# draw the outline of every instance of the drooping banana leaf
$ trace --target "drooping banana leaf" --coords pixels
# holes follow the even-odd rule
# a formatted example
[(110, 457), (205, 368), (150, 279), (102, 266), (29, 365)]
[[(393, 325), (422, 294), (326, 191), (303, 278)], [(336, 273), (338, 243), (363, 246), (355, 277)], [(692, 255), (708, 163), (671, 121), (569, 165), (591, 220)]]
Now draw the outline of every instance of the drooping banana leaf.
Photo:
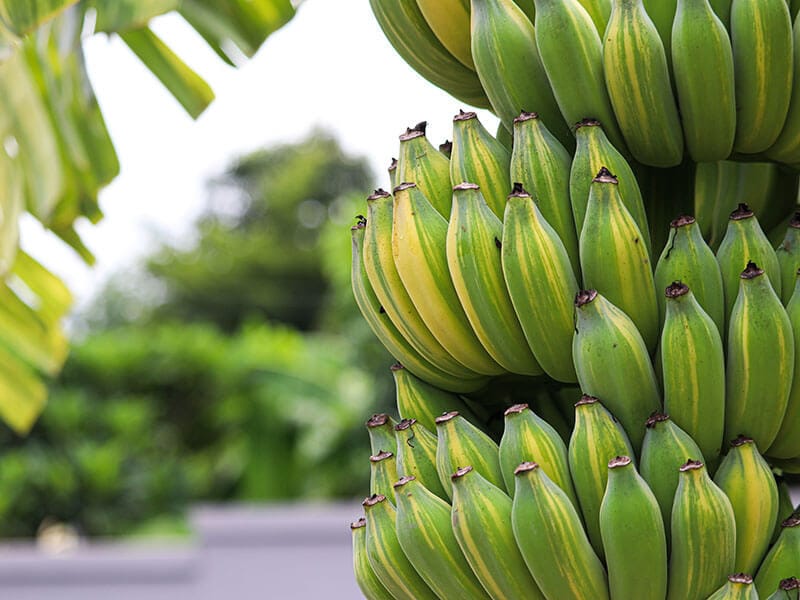
[(290, 0), (0, 0), (0, 419), (21, 435), (30, 429), (46, 402), (46, 380), (59, 372), (69, 348), (61, 323), (71, 304), (71, 296), (64, 283), (19, 248), (18, 220), (26, 210), (90, 264), (95, 260), (74, 227), (80, 217), (95, 223), (102, 218), (97, 193), (119, 173), (120, 165), (88, 76), (81, 47), (81, 36), (93, 31), (118, 35), (195, 119), (214, 98), (210, 87), (148, 25), (153, 17), (177, 10), (221, 58), (233, 66), (254, 54), (270, 34), (290, 20), (296, 11)]

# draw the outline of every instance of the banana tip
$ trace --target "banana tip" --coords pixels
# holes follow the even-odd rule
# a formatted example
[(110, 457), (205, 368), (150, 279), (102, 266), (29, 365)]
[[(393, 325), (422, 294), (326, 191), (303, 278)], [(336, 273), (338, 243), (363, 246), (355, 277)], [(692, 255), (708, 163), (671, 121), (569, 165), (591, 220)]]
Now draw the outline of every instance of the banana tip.
[(705, 466), (703, 462), (698, 460), (689, 459), (687, 462), (680, 466), (679, 471), (682, 473), (701, 469)]
[(380, 427), (386, 425), (390, 420), (389, 414), (384, 413), (378, 413), (371, 416), (366, 423), (367, 428), (371, 428)]
[(355, 521), (351, 522), (350, 526), (351, 530), (362, 528), (366, 526), (366, 518), (362, 516)]
[(730, 213), (730, 220), (741, 220), (750, 218), (754, 216), (754, 213), (746, 203), (740, 203), (737, 208), (737, 209)]
[(453, 121), (458, 122), (471, 120), (477, 118), (477, 114), (474, 112), (466, 112), (460, 109), (458, 114), (454, 116)]
[(760, 268), (757, 264), (752, 261), (748, 261), (746, 268), (742, 272), (740, 276), (741, 279), (750, 280), (758, 277), (764, 274), (764, 270)]
[(393, 488), (398, 489), (404, 486), (408, 483), (415, 480), (416, 478), (412, 475), (408, 475), (410, 476), (405, 476), (401, 478), (393, 484)]
[(578, 402), (574, 405), (576, 408), (581, 406), (594, 404), (599, 402), (599, 399), (593, 396), (587, 394), (583, 394)]
[(377, 463), (390, 458), (394, 456), (392, 452), (380, 450), (378, 454), (370, 456), (369, 460), (373, 463)]
[(608, 461), (608, 468), (611, 469), (622, 467), (630, 465), (632, 461), (630, 457), (626, 456), (618, 456)]
[(438, 425), (446, 423), (452, 420), (460, 414), (456, 411), (449, 411), (451, 412), (446, 412), (439, 416), (435, 418), (435, 424)]
[(451, 481), (457, 481), (467, 474), (473, 471), (473, 467), (468, 465), (463, 467), (458, 468), (451, 476)]
[(670, 222), (670, 227), (674, 228), (678, 228), (690, 225), (696, 222), (696, 220), (693, 216), (689, 215), (681, 215)]
[(738, 583), (747, 585), (751, 585), (753, 583), (753, 579), (751, 575), (743, 573), (733, 574), (728, 576), (728, 580), (733, 583)]
[(665, 297), (672, 299), (676, 299), (685, 295), (689, 293), (689, 287), (683, 283), (679, 281), (675, 281), (665, 289)]
[(598, 294), (596, 290), (591, 289), (589, 290), (582, 290), (577, 293), (575, 297), (574, 304), (577, 308), (579, 308), (594, 301)]
[(670, 418), (667, 414), (659, 412), (653, 412), (646, 421), (645, 424), (646, 428), (651, 429), (655, 428), (657, 425), (659, 423), (668, 421)]
[(519, 414), (529, 409), (529, 405), (524, 403), (519, 403), (521, 404), (516, 404), (510, 407), (504, 412), (504, 416), (507, 417), (512, 415)]
[(413, 418), (407, 418), (401, 420), (395, 427), (395, 431), (403, 431), (408, 429), (415, 424), (417, 420)]
[(534, 471), (540, 467), (537, 462), (528, 461), (520, 464), (515, 468), (514, 473), (516, 475), (520, 475), (529, 472)]

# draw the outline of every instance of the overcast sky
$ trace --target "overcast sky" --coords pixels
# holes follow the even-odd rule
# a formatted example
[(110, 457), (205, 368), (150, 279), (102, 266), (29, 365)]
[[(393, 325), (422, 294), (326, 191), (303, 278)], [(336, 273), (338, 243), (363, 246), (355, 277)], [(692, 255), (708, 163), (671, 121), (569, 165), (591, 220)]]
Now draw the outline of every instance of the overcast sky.
[[(111, 273), (127, 266), (161, 241), (186, 242), (192, 220), (205, 204), (204, 181), (221, 172), (233, 157), (265, 145), (302, 139), (314, 126), (322, 126), (335, 133), (347, 151), (368, 157), (383, 187), (388, 185), (384, 170), (397, 151), (397, 136), (408, 126), (427, 119), (429, 138), (437, 144), (450, 138), (452, 117), (462, 105), (418, 76), (394, 53), (373, 18), (367, 0), (306, 0), (291, 23), (268, 39), (254, 59), (237, 70), (224, 65), (179, 17), (168, 15), (155, 20), (153, 26), (213, 87), (218, 97), (197, 121), (192, 121), (119, 40), (96, 35), (85, 44), (90, 74), (122, 163), (121, 175), (100, 194), (101, 205), (107, 217), (98, 225), (83, 224), (78, 228), (99, 261), (93, 269), (86, 268), (69, 249), (45, 236), (34, 223), (26, 223), (22, 243), (68, 282), (79, 303), (85, 302)], [(489, 115), (480, 113), (488, 127), (497, 126)]]

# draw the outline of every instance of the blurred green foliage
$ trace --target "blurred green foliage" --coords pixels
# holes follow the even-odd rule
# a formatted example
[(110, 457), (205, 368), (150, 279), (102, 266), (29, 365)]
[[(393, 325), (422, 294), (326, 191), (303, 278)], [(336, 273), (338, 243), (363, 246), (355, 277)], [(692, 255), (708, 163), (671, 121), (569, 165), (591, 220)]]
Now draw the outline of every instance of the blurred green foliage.
[(392, 359), (373, 338), (353, 303), (349, 283), (350, 227), (372, 180), (365, 161), (346, 156), (332, 136), (316, 131), (301, 143), (260, 151), (237, 160), (225, 174), (211, 183), (209, 211), (198, 222), (195, 245), (187, 249), (163, 247), (147, 260), (139, 279), (124, 272), (85, 314), (83, 339), (75, 342), (61, 377), (52, 388), (49, 406), (26, 440), (6, 431), (0, 432), (0, 536), (33, 535), (44, 518), (69, 523), (88, 535), (124, 534), (141, 529), (146, 521), (182, 513), (190, 502), (237, 499), (250, 501), (363, 496), (368, 488), (366, 417), (391, 402), (392, 382), (386, 371)]

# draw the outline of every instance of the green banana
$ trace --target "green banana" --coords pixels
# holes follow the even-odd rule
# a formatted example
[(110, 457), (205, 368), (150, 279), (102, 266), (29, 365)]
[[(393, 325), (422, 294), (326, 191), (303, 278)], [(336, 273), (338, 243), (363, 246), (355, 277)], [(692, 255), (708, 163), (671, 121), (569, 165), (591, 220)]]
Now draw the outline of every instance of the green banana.
[(714, 477), (714, 481), (725, 493), (731, 502), (736, 522), (736, 555), (734, 572), (755, 573), (769, 546), (779, 507), (779, 500), (777, 484), (769, 466), (762, 456), (752, 439), (741, 436), (731, 442), (731, 448), (720, 464)]
[(576, 230), (579, 238), (583, 227), (592, 181), (602, 167), (613, 173), (619, 182), (621, 198), (636, 222), (644, 237), (646, 248), (651, 249), (650, 233), (644, 204), (637, 180), (629, 164), (618, 150), (612, 145), (599, 121), (592, 119), (585, 119), (576, 125), (576, 149), (570, 173), (570, 197)]
[(427, 489), (444, 500), (448, 496), (441, 483), (436, 466), (437, 437), (423, 426), (417, 424), (416, 419), (404, 419), (395, 426), (397, 440), (397, 474), (402, 477), (413, 476)]
[(460, 307), (457, 293), (449, 274), (446, 252), (447, 222), (431, 205), (415, 184), (407, 183), (395, 188), (392, 239), (393, 254), (397, 270), (404, 286), (425, 324), (440, 343), (455, 359), (477, 373), (495, 375), (505, 371), (487, 353), (473, 331), (466, 315)]
[(643, 242), (643, 234), (621, 199), (617, 180), (604, 166), (592, 181), (584, 224), (580, 236), (580, 255), (584, 289), (594, 288), (631, 318), (639, 331), (649, 352), (654, 350), (658, 337), (659, 321), (652, 266), (647, 246)]
[(394, 494), (393, 485), (398, 479), (398, 474), (395, 456), (393, 452), (385, 451), (381, 451), (375, 455), (370, 456), (370, 494), (375, 495), (381, 494), (387, 497), (390, 501), (394, 501)]
[(713, 458), (720, 454), (725, 426), (725, 360), (722, 339), (715, 323), (696, 300), (689, 286), (676, 282), (666, 288), (666, 317), (660, 343), (665, 412), (670, 415), (673, 421), (696, 441), (704, 456)]
[(640, 457), (640, 473), (652, 490), (659, 504), (669, 540), (672, 508), (675, 495), (679, 482), (679, 468), (689, 458), (703, 460), (702, 452), (693, 439), (666, 415), (661, 413), (655, 413), (646, 422), (646, 431)]
[(445, 219), (449, 219), (452, 201), (452, 187), (450, 179), (450, 166), (449, 159), (435, 148), (427, 138), (426, 134), (427, 122), (421, 122), (412, 128), (408, 128), (405, 133), (400, 136), (400, 150), (395, 178), (399, 183), (414, 182), (436, 209)]
[(736, 543), (736, 530), (734, 514), (730, 502), (725, 494), (710, 478), (702, 462), (690, 460), (680, 467), (679, 483), (675, 495), (671, 517), (671, 552), (669, 562), (669, 584), (667, 600), (704, 600), (723, 584), (727, 575), (733, 572)]
[(490, 208), (499, 219), (503, 218), (505, 201), (509, 186), (508, 179), (510, 159), (510, 152), (485, 129), (474, 112), (461, 112), (453, 118), (453, 144), (450, 162), (450, 175), (453, 186), (463, 183), (472, 183), (480, 186), (483, 195)]
[(474, 419), (474, 416), (462, 398), (456, 394), (441, 389), (417, 377), (402, 365), (398, 363), (390, 368), (395, 383), (397, 411), (401, 418), (411, 418), (417, 421), (430, 432), (436, 432), (435, 418), (445, 412), (455, 410), (466, 417)]
[(426, 21), (415, 0), (368, 0), (374, 15), (389, 42), (408, 65), (430, 82), (462, 101), (479, 108), (490, 108), (490, 104), (475, 72), (462, 64), (442, 45)]
[[(561, 113), (568, 124), (574, 124), (588, 117), (600, 120), (604, 125), (606, 133), (616, 148), (626, 153), (623, 137), (616, 122), (604, 79), (601, 38), (589, 14), (578, 0), (535, 0), (536, 10), (535, 20), (536, 42), (540, 57)], [(518, 107), (523, 109), (538, 111), (537, 107)]]
[(515, 541), (511, 525), (512, 501), (507, 494), (489, 482), (470, 466), (457, 469), (453, 475), (452, 526), (456, 539), (472, 570), (493, 600), (505, 600), (513, 598), (528, 598), (532, 600), (545, 600), (527, 568)]
[(734, 64), (737, 116), (736, 134), (734, 148), (737, 152), (752, 154), (766, 150), (776, 141), (786, 120), (791, 97), (793, 70), (793, 44), (791, 15), (785, 0), (732, 0), (730, 25)]
[(477, 73), (495, 112), (499, 116), (507, 130), (511, 130), (513, 121), (522, 110), (536, 111), (559, 140), (570, 149), (575, 143), (567, 124), (562, 118), (539, 55), (533, 22), (512, 0), (472, 0), (471, 7), (471, 47)]
[(351, 284), (357, 305), (372, 331), (392, 356), (399, 360), (413, 373), (424, 380), (445, 390), (461, 392), (478, 390), (485, 384), (486, 378), (481, 376), (464, 378), (455, 376), (440, 369), (421, 356), (418, 352), (398, 330), (388, 316), (369, 283), (362, 259), (363, 240), (366, 220), (361, 217), (357, 225), (351, 228), (352, 246)]
[(406, 340), (427, 360), (438, 368), (455, 376), (463, 376), (469, 379), (475, 379), (477, 375), (452, 357), (437, 340), (425, 324), (404, 287), (393, 258), (392, 238), (393, 216), (393, 200), (390, 194), (382, 190), (377, 190), (367, 198), (368, 216), (364, 232), (363, 249), (363, 264), (370, 284), (384, 311)]
[(452, 496), (452, 482), (450, 477), (459, 467), (471, 465), (484, 477), (494, 485), (505, 491), (505, 485), (500, 463), (498, 445), (485, 433), (454, 411), (436, 418), (438, 442), (436, 456), (436, 464), (439, 477), (450, 499)]
[(578, 0), (590, 16), (597, 30), (601, 37), (606, 29), (612, 10), (612, 0)]
[(533, 462), (524, 462), (515, 469), (516, 480), (511, 519), (515, 539), (530, 572), (547, 600), (609, 600), (606, 573), (600, 560), (593, 550), (581, 523), (581, 518), (567, 495)]
[(504, 414), (505, 420), (505, 427), (499, 446), (499, 456), (506, 489), (513, 493), (514, 487), (514, 469), (522, 462), (535, 461), (547, 473), (549, 478), (566, 493), (575, 507), (579, 507), (570, 473), (567, 447), (558, 432), (545, 420), (532, 411), (527, 404), (517, 404), (507, 409)]
[(643, 0), (644, 8), (652, 21), (661, 40), (664, 48), (668, 64), (671, 60), (672, 29), (677, 7), (677, 0)]
[(373, 415), (367, 420), (366, 425), (370, 440), (371, 454), (376, 455), (385, 451), (391, 451), (395, 449), (396, 445), (394, 430), (396, 424), (393, 418), (389, 415), (385, 413), (378, 413)]
[(399, 543), (412, 565), (432, 590), (441, 598), (488, 599), (489, 597), (472, 571), (459, 547), (451, 526), (451, 505), (428, 490), (411, 475), (396, 482), (395, 493), (397, 500), (396, 529)]
[(510, 180), (515, 184), (520, 183), (536, 200), (536, 205), (549, 225), (556, 231), (566, 250), (574, 273), (579, 274), (578, 238), (571, 207), (569, 182), (572, 158), (570, 153), (550, 132), (536, 113), (524, 112), (514, 119), (514, 142), (510, 165)]
[(772, 146), (765, 151), (766, 156), (773, 160), (789, 164), (795, 164), (800, 162), (800, 20), (795, 15), (792, 31), (792, 54), (793, 58), (792, 91), (786, 119), (779, 135)]
[(781, 276), (780, 267), (774, 250), (748, 205), (740, 203), (738, 209), (731, 213), (725, 235), (721, 242), (716, 254), (722, 276), (726, 310), (726, 317), (729, 317), (738, 296), (742, 271), (750, 261), (762, 265), (775, 292), (780, 296), (781, 292)]
[(770, 545), (774, 544), (780, 534), (782, 529), (781, 524), (787, 519), (793, 515), (795, 509), (791, 495), (791, 490), (784, 477), (774, 474), (778, 489), (779, 505), (777, 517), (774, 524)]
[(774, 440), (766, 449), (765, 454), (773, 458), (790, 459), (800, 456), (800, 280), (796, 276), (797, 281), (794, 286), (794, 292), (786, 308), (792, 331), (795, 351), (794, 356), (794, 368), (791, 386), (785, 412), (778, 432)]
[(784, 305), (787, 305), (794, 293), (798, 268), (800, 268), (800, 211), (796, 211), (793, 216), (787, 228), (786, 233), (781, 243), (776, 249), (776, 253), (781, 275), (781, 299)]
[(794, 577), (790, 577), (781, 581), (776, 591), (766, 599), (768, 600), (798, 600), (800, 597), (800, 580)]
[(695, 162), (712, 162), (726, 159), (731, 153), (737, 129), (737, 111), (733, 53), (729, 36), (724, 24), (714, 12), (708, 0), (678, 0), (671, 37), (672, 62), (676, 92), (688, 153)]
[[(642, 0), (614, 0), (612, 12), (603, 39), (603, 67), (610, 100), (625, 141), (633, 157), (642, 164), (664, 168), (678, 165), (682, 162), (684, 142), (676, 101), (673, 95), (665, 46), (653, 21), (648, 15)], [(659, 1), (659, 5), (670, 5), (674, 14), (674, 2)], [(672, 17), (665, 33), (671, 32)]]
[(777, 589), (783, 580), (790, 577), (796, 577), (800, 570), (800, 517), (796, 515), (782, 522), (782, 530), (776, 542), (769, 551), (760, 566), (755, 578), (755, 583), (760, 594), (765, 596), (773, 590)]
[(661, 407), (660, 393), (654, 370), (644, 342), (638, 330), (629, 317), (595, 290), (586, 290), (578, 293), (575, 301), (577, 317), (573, 345), (573, 357), (580, 386), (585, 393), (601, 398), (605, 405), (623, 425), (636, 451), (640, 450), (644, 434), (643, 424), (650, 414)]
[[(712, 319), (721, 334), (724, 330), (725, 317), (723, 283), (719, 265), (713, 252), (703, 239), (698, 222), (692, 216), (681, 216), (671, 222), (668, 240), (657, 262), (654, 275), (654, 281), (657, 292), (664, 290), (673, 282), (680, 281), (691, 289), (693, 297), (702, 308)], [(659, 292), (657, 296), (659, 307), (659, 314), (662, 327), (666, 315), (667, 297)]]
[(428, 587), (409, 561), (399, 543), (395, 527), (396, 511), (393, 505), (382, 495), (368, 497), (362, 504), (366, 515), (366, 547), (368, 560), (376, 577), (396, 600), (438, 600), (438, 596)]
[(475, 67), (470, 48), (470, 8), (469, 3), (462, 0), (416, 0), (418, 6), (428, 25), (438, 39), (448, 52), (454, 56), (459, 62), (473, 71)]
[(608, 462), (616, 456), (633, 456), (633, 449), (625, 431), (617, 420), (595, 397), (584, 395), (575, 405), (575, 425), (568, 445), (568, 457), (570, 470), (588, 535), (591, 543), (598, 555), (603, 556), (603, 546), (599, 518), (600, 510), (608, 479)]
[(726, 583), (710, 596), (706, 600), (758, 600), (759, 598), (757, 590), (753, 584), (753, 580), (751, 576), (743, 573), (739, 573), (734, 575), (729, 575)]
[(667, 589), (667, 546), (664, 524), (657, 500), (645, 481), (637, 472), (630, 457), (620, 456), (608, 461), (608, 480), (599, 513), (599, 522), (608, 574), (611, 599), (664, 600)]
[(741, 434), (753, 438), (760, 448), (769, 448), (778, 434), (787, 406), (794, 370), (795, 353), (792, 327), (787, 313), (769, 282), (765, 272), (751, 261), (742, 273), (739, 293), (730, 317), (726, 372), (726, 437), (730, 439)]
[(503, 223), (490, 209), (477, 185), (463, 182), (453, 188), (453, 206), (447, 232), (446, 251), (449, 272), (459, 300), (475, 333), (483, 346), (492, 358), (506, 370), (512, 373), (534, 376), (543, 372), (532, 353), (515, 312), (504, 281), (500, 252)]
[(350, 524), (353, 547), (353, 568), (357, 584), (367, 600), (395, 600), (394, 596), (388, 592), (375, 574), (369, 562), (366, 549), (366, 519), (362, 517)]
[(522, 329), (535, 358), (544, 371), (554, 379), (564, 382), (575, 382), (577, 378), (572, 360), (571, 347), (574, 325), (574, 310), (572, 300), (579, 286), (572, 269), (569, 256), (557, 233), (544, 218), (530, 195), (517, 185), (507, 201), (501, 244), (501, 261), (506, 287)]

